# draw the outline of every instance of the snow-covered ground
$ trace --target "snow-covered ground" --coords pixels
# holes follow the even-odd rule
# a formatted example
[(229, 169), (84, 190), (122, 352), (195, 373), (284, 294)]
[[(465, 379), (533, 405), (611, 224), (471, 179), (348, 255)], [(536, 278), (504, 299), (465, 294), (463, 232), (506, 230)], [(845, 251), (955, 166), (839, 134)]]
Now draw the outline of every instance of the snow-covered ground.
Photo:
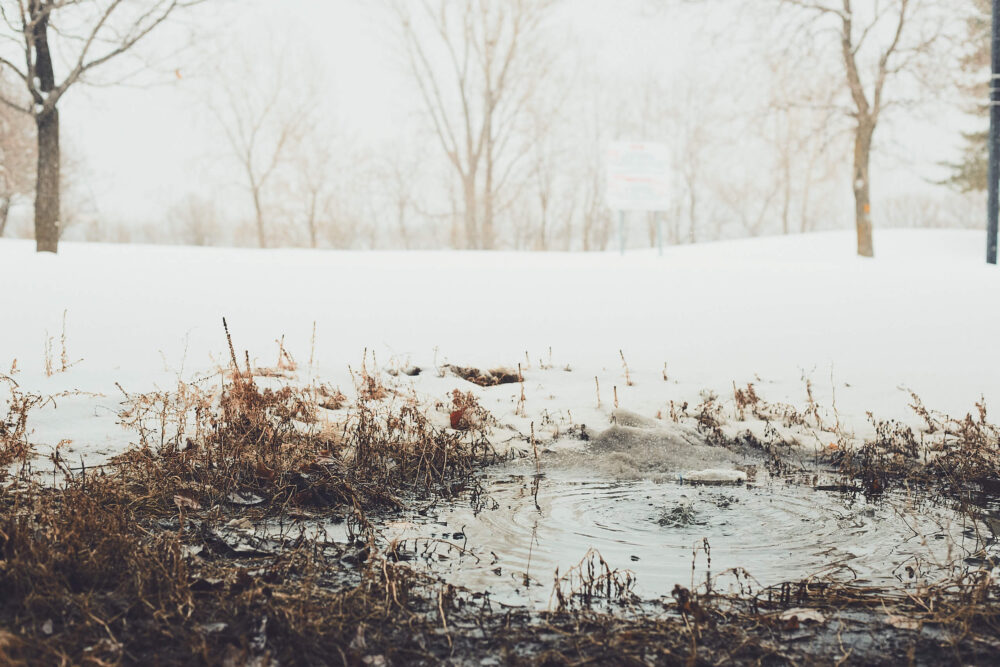
[[(366, 349), (382, 369), (413, 364), (427, 370), (418, 376), (397, 379), (432, 397), (473, 385), (433, 369), (443, 364), (524, 367), (527, 418), (514, 415), (521, 389), (517, 384), (476, 391), (502, 421), (522, 428), (534, 420), (542, 437), (552, 434), (545, 413), (576, 423), (606, 425), (616, 387), (620, 406), (652, 418), (672, 400), (698, 402), (701, 389), (731, 398), (733, 384), (753, 382), (764, 400), (805, 404), (805, 378), (811, 378), (817, 402), (829, 407), (834, 387), (841, 421), (863, 431), (866, 410), (883, 417), (907, 417), (910, 388), (931, 408), (964, 415), (981, 396), (1000, 407), (1000, 270), (984, 264), (984, 235), (976, 231), (877, 231), (875, 260), (856, 258), (852, 232), (828, 233), (668, 248), (661, 258), (653, 251), (582, 254), (545, 253), (264, 251), (74, 244), (64, 243), (58, 256), (34, 254), (32, 243), (0, 239), (0, 373), (7, 374), (16, 360), (14, 378), (22, 389), (50, 394), (74, 390), (84, 393), (60, 398), (36, 416), (34, 441), (46, 446), (70, 438), (69, 457), (97, 458), (122, 446), (130, 437), (115, 424), (121, 395), (116, 382), (130, 392), (174, 388), (179, 374), (186, 379), (225, 364), (228, 355), (220, 320), (227, 318), (238, 350), (246, 349), (261, 366), (275, 365), (281, 335), (304, 375), (314, 351), (314, 374), (352, 394), (349, 366), (359, 369)], [(64, 310), (70, 370), (45, 376), (46, 339), (58, 368)], [(627, 386), (619, 350), (625, 355), (633, 385)], [(595, 377), (599, 379), (601, 408), (597, 408)]]

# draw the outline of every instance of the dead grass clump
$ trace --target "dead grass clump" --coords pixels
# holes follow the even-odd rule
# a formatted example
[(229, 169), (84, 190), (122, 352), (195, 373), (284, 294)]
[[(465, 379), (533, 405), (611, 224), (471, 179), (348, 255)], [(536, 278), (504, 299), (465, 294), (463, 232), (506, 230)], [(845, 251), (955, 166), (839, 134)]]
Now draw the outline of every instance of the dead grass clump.
[(792, 405), (764, 401), (757, 392), (753, 383), (748, 383), (745, 388), (739, 388), (734, 384), (734, 401), (738, 418), (742, 421), (746, 419), (747, 412), (760, 421), (778, 423), (787, 428), (805, 425), (807, 414), (812, 414), (817, 424), (821, 427), (821, 422), (816, 404), (812, 401), (811, 385), (807, 383), (807, 388), (809, 399), (809, 407), (807, 413), (803, 414)]
[(503, 367), (499, 367), (484, 371), (473, 367), (465, 367), (450, 365), (444, 366), (455, 375), (467, 381), (482, 387), (489, 387), (504, 384), (511, 384), (521, 382), (521, 375), (516, 371)]
[(130, 492), (152, 512), (173, 513), (179, 504), (194, 509), (230, 504), (245, 504), (241, 499), (257, 497), (262, 507), (372, 508), (398, 506), (398, 495), (415, 492), (450, 495), (467, 484), (479, 467), (497, 459), (487, 437), (494, 421), (471, 394), (457, 393), (452, 402), (461, 415), (462, 430), (441, 429), (434, 426), (414, 401), (399, 406), (385, 399), (390, 395), (363, 367), (357, 405), (350, 410), (340, 431), (319, 424), (315, 415), (321, 401), (342, 400), (342, 394), (323, 389), (285, 387), (260, 388), (249, 370), (240, 370), (230, 342), (231, 366), (220, 394), (192, 390), (128, 397), (121, 422), (139, 430), (140, 445), (113, 459), (111, 470), (129, 486)]
[(33, 664), (114, 664), (124, 660), (123, 641), (129, 632), (146, 636), (132, 651), (161, 647), (165, 656), (175, 655), (178, 638), (174, 628), (188, 619), (195, 603), (188, 582), (188, 569), (176, 534), (141, 531), (136, 517), (104, 490), (104, 482), (74, 482), (61, 490), (31, 488), (3, 496), (0, 527), (0, 624), (20, 633), (19, 642), (9, 649), (11, 658)]
[(434, 493), (450, 496), (458, 489), (464, 488), (478, 469), (500, 459), (487, 439), (493, 420), (472, 395), (459, 393), (452, 400), (462, 429), (442, 429), (435, 426), (417, 406), (408, 403), (396, 409), (373, 401), (360, 400), (345, 424), (344, 446), (347, 464), (356, 475), (378, 486)]
[(339, 388), (332, 388), (326, 384), (321, 384), (316, 388), (315, 392), (318, 397), (317, 402), (318, 407), (328, 410), (335, 411), (343, 409), (347, 402), (347, 397), (341, 392)]
[(591, 609), (596, 601), (623, 604), (638, 600), (632, 591), (636, 582), (634, 572), (612, 568), (596, 549), (590, 549), (579, 562), (560, 576), (558, 569), (556, 570), (553, 589), (550, 599), (555, 601), (555, 610), (566, 611), (584, 608)]
[(925, 408), (914, 394), (913, 409), (926, 425), (919, 435), (910, 427), (894, 421), (877, 421), (869, 414), (876, 434), (857, 449), (841, 448), (832, 455), (843, 473), (860, 481), (867, 494), (878, 494), (895, 484), (913, 482), (932, 486), (947, 494), (963, 496), (975, 487), (988, 492), (1000, 491), (1000, 428), (987, 421), (987, 412), (984, 402), (976, 403), (976, 414), (970, 413), (960, 420), (933, 413)]
[(695, 407), (696, 413), (695, 417), (698, 431), (706, 434), (706, 442), (713, 446), (720, 446), (725, 444), (726, 438), (722, 428), (724, 421), (722, 406), (718, 401), (718, 396), (711, 392), (702, 392), (702, 403)]
[(21, 392), (13, 381), (11, 384), (10, 397), (7, 402), (6, 413), (0, 419), (0, 482), (5, 477), (7, 468), (13, 464), (25, 465), (32, 453), (33, 449), (29, 441), (28, 416), (30, 411), (44, 405), (50, 400), (36, 394)]
[[(356, 489), (332, 453), (337, 446), (328, 433), (310, 428), (316, 422), (314, 407), (307, 392), (288, 387), (260, 389), (252, 378), (234, 370), (231, 383), (225, 386), (217, 402), (199, 401), (185, 405), (191, 412), (179, 411), (175, 416), (177, 426), (168, 439), (159, 431), (159, 444), (150, 447), (148, 433), (141, 433), (141, 445), (113, 459), (112, 466), (140, 498), (164, 511), (173, 511), (174, 497), (180, 495), (198, 504), (207, 506), (226, 502), (234, 495), (256, 495), (273, 502), (290, 502), (328, 506), (387, 501), (389, 496), (361, 485)], [(136, 403), (153, 413), (164, 414), (177, 407), (173, 396), (166, 395), (137, 397), (123, 412), (134, 417)], [(185, 436), (184, 424), (190, 428), (190, 435)]]
[(450, 424), (453, 429), (465, 431), (485, 431), (496, 425), (496, 420), (486, 409), (482, 407), (477, 398), (472, 392), (462, 392), (456, 389), (452, 393), (452, 408), (449, 414)]
[(975, 416), (970, 413), (960, 420), (949, 420), (943, 425), (941, 441), (933, 446), (937, 454), (931, 456), (929, 466), (936, 474), (957, 485), (969, 482), (977, 484), (994, 493), (1000, 491), (1000, 428), (987, 421), (987, 410), (984, 402), (978, 402)]
[(734, 381), (734, 401), (740, 421), (745, 420), (747, 408), (750, 408), (753, 415), (760, 401), (756, 393), (753, 383), (748, 383), (745, 389), (737, 388)]
[(863, 492), (869, 496), (879, 495), (890, 488), (892, 484), (908, 479), (923, 477), (926, 471), (920, 464), (920, 447), (911, 428), (896, 421), (877, 421), (869, 415), (875, 429), (875, 437), (857, 448), (842, 448), (835, 450), (832, 458), (837, 462), (841, 473), (859, 481)]
[[(339, 435), (316, 427), (313, 389), (261, 388), (249, 371), (238, 368), (234, 360), (220, 393), (181, 384), (178, 391), (126, 397), (122, 422), (136, 428), (141, 442), (102, 468), (78, 473), (60, 464), (60, 488), (43, 487), (27, 478), (0, 488), (0, 629), (0, 662), (15, 664), (193, 664), (316, 664), (335, 660), (344, 664), (431, 662), (450, 651), (447, 617), (457, 606), (454, 594), (432, 590), (437, 582), (379, 555), (364, 509), (400, 505), (400, 498), (416, 492), (451, 496), (467, 486), (480, 465), (496, 460), (487, 435), (493, 420), (471, 394), (454, 393), (453, 405), (464, 413), (465, 429), (436, 428), (413, 402), (400, 407), (364, 394)], [(300, 512), (302, 507), (342, 509), (331, 518), (334, 523), (348, 517), (348, 541), (336, 543), (304, 532), (259, 539), (256, 524), (271, 516), (293, 525), (301, 519), (320, 520), (324, 512)], [(27, 448), (27, 413), (38, 401), (19, 395), (0, 430), (6, 441)], [(233, 533), (253, 529), (249, 550), (229, 541)]]
[(360, 400), (373, 401), (381, 400), (390, 396), (392, 392), (382, 383), (376, 375), (369, 374), (364, 368), (360, 375), (355, 378), (355, 383)]
[(431, 580), (377, 555), (360, 569), (344, 563), (341, 550), (316, 542), (304, 542), (267, 557), (235, 557), (213, 551), (199, 526), (212, 520), (181, 517), (177, 524), (143, 514), (141, 504), (133, 504), (130, 486), (117, 476), (100, 474), (69, 478), (62, 489), (22, 486), (16, 494), (0, 488), (0, 658), (2, 664), (288, 664), (363, 663), (365, 658), (389, 660), (396, 664), (430, 660), (433, 654), (447, 655), (450, 639), (433, 633), (440, 614), (451, 608), (449, 600), (436, 597)]

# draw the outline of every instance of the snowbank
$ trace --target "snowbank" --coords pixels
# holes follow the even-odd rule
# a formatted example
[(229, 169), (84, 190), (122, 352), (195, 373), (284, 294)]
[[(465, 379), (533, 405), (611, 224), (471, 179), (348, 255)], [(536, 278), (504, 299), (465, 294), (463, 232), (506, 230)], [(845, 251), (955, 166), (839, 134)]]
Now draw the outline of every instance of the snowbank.
[[(669, 248), (662, 258), (651, 252), (580, 254), (541, 253), (273, 251), (67, 244), (58, 256), (36, 255), (30, 243), (0, 239), (0, 372), (6, 373), (16, 358), (16, 381), (24, 388), (49, 394), (71, 390), (85, 393), (60, 397), (35, 420), (35, 441), (51, 444), (68, 437), (70, 456), (99, 456), (119, 448), (127, 436), (115, 425), (121, 385), (128, 391), (162, 390), (226, 362), (227, 354), (220, 320), (226, 315), (237, 347), (266, 367), (276, 364), (280, 337), (306, 376), (311, 356), (313, 373), (352, 393), (348, 365), (359, 368), (366, 348), (382, 367), (418, 365), (423, 373), (396, 381), (436, 397), (456, 388), (475, 390), (502, 421), (525, 430), (533, 420), (541, 438), (552, 436), (571, 423), (605, 430), (615, 403), (649, 419), (667, 414), (671, 401), (697, 403), (703, 389), (731, 398), (734, 384), (753, 382), (763, 399), (804, 405), (807, 377), (819, 404), (836, 403), (842, 422), (863, 429), (868, 409), (885, 418), (907, 415), (910, 388), (931, 408), (964, 414), (982, 394), (990, 405), (1000, 405), (1000, 271), (984, 264), (984, 234), (976, 231), (878, 231), (874, 261), (854, 257), (852, 233), (829, 233)], [(519, 384), (481, 389), (439, 369), (447, 362), (490, 368), (523, 366), (525, 403), (519, 407)], [(46, 339), (51, 338), (57, 369), (64, 310), (68, 361), (82, 360), (64, 373), (45, 376)], [(628, 364), (629, 386), (619, 350)]]

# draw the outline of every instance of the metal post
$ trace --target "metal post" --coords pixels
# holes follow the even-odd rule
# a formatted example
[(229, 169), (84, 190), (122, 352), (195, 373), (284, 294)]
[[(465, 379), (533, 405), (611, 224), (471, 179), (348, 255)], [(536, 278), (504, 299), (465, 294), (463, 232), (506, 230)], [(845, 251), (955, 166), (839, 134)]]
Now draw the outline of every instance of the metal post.
[(987, 263), (997, 264), (998, 220), (1000, 213), (1000, 0), (993, 0), (992, 17), (992, 75), (990, 89), (990, 124), (989, 147), (988, 180)]
[(656, 223), (656, 237), (659, 256), (663, 256), (662, 231), (662, 215), (657, 211), (654, 215)]
[[(621, 210), (619, 213), (619, 223), (618, 230), (620, 250), (620, 255), (624, 256), (625, 250), (625, 211)], [(1000, 2), (1000, 0), (995, 1)]]

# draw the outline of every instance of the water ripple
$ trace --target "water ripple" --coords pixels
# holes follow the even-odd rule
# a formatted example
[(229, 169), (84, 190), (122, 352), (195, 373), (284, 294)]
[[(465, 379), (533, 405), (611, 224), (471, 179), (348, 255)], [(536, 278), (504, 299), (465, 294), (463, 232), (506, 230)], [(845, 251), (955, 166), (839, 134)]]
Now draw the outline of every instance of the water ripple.
[(675, 583), (691, 585), (693, 558), (697, 580), (702, 582), (709, 566), (704, 551), (693, 555), (694, 546), (708, 539), (713, 574), (741, 566), (766, 585), (823, 573), (875, 583), (896, 583), (906, 575), (905, 566), (920, 563), (920, 570), (928, 573), (978, 548), (960, 517), (939, 506), (919, 505), (899, 494), (876, 502), (772, 478), (755, 485), (709, 487), (656, 482), (589, 479), (586, 471), (548, 470), (538, 479), (532, 469), (514, 464), (497, 470), (486, 481), (486, 490), (497, 506), (477, 512), (467, 504), (438, 506), (425, 515), (410, 517), (405, 533), (394, 535), (420, 544), (432, 540), (460, 541), (475, 557), (444, 553), (432, 562), (456, 583), (519, 601), (547, 602), (556, 568), (564, 572), (593, 547), (614, 567), (632, 570), (637, 575), (639, 592), (649, 596), (667, 595)]

